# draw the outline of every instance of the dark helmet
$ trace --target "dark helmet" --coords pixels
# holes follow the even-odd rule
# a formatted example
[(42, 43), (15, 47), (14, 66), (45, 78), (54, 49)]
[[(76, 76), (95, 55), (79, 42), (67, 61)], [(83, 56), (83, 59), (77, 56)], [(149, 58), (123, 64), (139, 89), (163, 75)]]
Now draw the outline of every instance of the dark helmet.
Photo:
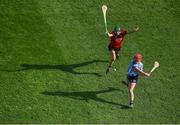
[(120, 32), (121, 29), (120, 26), (116, 26), (115, 25), (114, 30), (115, 33)]

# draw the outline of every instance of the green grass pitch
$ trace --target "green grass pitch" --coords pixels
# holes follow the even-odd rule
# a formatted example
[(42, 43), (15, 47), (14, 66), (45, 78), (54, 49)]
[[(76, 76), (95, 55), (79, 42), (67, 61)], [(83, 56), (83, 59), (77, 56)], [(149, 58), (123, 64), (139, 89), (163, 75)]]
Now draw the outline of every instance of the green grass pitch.
[[(180, 88), (179, 80), (180, 44), (180, 0), (0, 0), (0, 100), (0, 123), (167, 123), (180, 123), (180, 96), (179, 92)], [(107, 47), (109, 40), (105, 35), (103, 16), (101, 9), (102, 4), (108, 5), (107, 18), (108, 28), (110, 32), (116, 24), (128, 29), (138, 26), (140, 27), (139, 32), (126, 36), (121, 52), (120, 60), (115, 63), (117, 71), (107, 75), (105, 73), (108, 64), (109, 54)], [(135, 90), (135, 107), (132, 109), (125, 108), (128, 102), (128, 89), (120, 82), (126, 79), (126, 72), (130, 61), (136, 52), (141, 52), (143, 55), (144, 71), (148, 71), (153, 67), (153, 62), (157, 60), (160, 64), (160, 68), (153, 73), (151, 77), (147, 78), (140, 77), (139, 82)]]

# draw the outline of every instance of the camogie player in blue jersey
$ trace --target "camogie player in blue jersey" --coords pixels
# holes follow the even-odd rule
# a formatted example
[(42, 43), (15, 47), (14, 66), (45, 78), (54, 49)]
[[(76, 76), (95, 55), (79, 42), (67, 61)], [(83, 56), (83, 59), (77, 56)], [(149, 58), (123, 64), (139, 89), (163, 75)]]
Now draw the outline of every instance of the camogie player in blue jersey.
[(134, 92), (133, 92), (138, 80), (139, 75), (141, 74), (141, 75), (149, 77), (150, 75), (150, 73), (147, 73), (143, 71), (143, 63), (141, 62), (142, 60), (142, 55), (139, 53), (137, 53), (134, 57), (134, 58), (131, 62), (128, 69), (128, 73), (127, 77), (129, 92), (129, 102), (128, 106), (132, 108), (133, 107), (134, 97)]

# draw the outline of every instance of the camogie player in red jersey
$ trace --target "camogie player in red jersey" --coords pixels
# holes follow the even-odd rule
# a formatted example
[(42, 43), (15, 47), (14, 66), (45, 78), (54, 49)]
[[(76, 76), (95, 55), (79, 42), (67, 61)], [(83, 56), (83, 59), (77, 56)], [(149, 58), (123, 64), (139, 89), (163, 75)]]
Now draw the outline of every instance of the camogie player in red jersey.
[(109, 43), (108, 48), (111, 54), (111, 59), (108, 67), (106, 71), (106, 73), (111, 72), (113, 70), (112, 67), (112, 66), (116, 59), (119, 59), (119, 52), (122, 46), (123, 41), (126, 35), (127, 34), (134, 33), (132, 32), (136, 32), (140, 29), (138, 28), (134, 28), (133, 30), (129, 31), (125, 30), (127, 29), (122, 29), (118, 26), (115, 26), (114, 31), (110, 32), (112, 33), (107, 32), (107, 34), (110, 39), (110, 45)]

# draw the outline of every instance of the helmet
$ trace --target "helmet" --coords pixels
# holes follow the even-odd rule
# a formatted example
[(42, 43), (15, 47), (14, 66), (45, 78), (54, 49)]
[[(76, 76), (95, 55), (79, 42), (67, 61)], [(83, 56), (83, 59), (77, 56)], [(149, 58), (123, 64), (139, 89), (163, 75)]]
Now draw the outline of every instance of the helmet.
[(140, 53), (136, 53), (136, 55), (134, 57), (135, 61), (141, 61), (142, 59), (142, 55)]
[(120, 32), (121, 29), (120, 26), (116, 26), (115, 25), (114, 30), (115, 33)]

